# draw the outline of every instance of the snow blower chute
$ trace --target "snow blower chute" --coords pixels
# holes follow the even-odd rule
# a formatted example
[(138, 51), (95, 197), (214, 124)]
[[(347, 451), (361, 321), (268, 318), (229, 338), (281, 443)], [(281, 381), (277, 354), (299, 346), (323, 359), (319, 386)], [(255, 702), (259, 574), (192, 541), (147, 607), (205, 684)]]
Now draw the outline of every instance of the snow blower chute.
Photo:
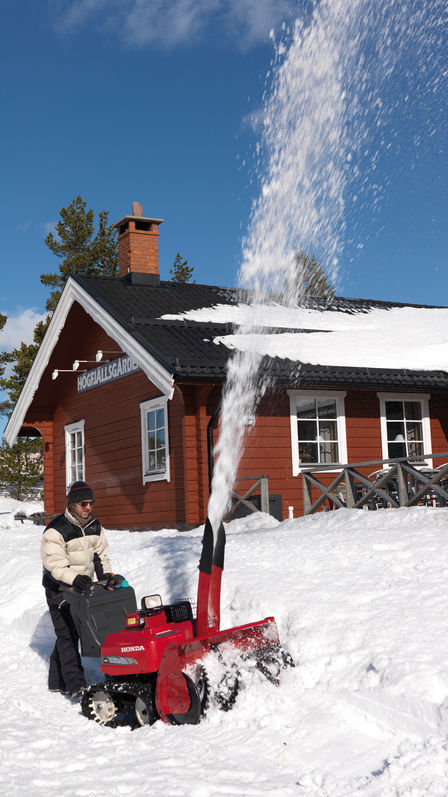
[[(83, 623), (76, 619), (78, 612), (72, 610), (80, 633), (82, 651), (95, 649), (90, 636), (101, 627), (105, 638), (101, 645), (101, 670), (105, 675), (105, 681), (87, 687), (80, 702), (83, 714), (103, 725), (112, 726), (126, 722), (137, 726), (151, 724), (160, 718), (167, 724), (197, 724), (211, 701), (225, 711), (233, 706), (240, 684), (240, 672), (236, 660), (242, 661), (257, 668), (273, 683), (278, 683), (281, 667), (294, 665), (290, 656), (280, 645), (276, 623), (274, 617), (220, 631), (220, 598), (225, 546), (225, 531), (222, 522), (215, 536), (208, 518), (205, 525), (200, 561), (197, 600), (197, 617), (193, 617), (191, 603), (185, 600), (164, 606), (159, 595), (145, 596), (141, 602), (141, 609), (126, 614), (122, 630), (104, 635), (104, 604), (102, 600), (95, 619), (95, 596), (82, 596), (87, 606)], [(222, 665), (222, 673), (216, 681), (216, 665), (214, 671), (215, 684), (209, 673), (210, 658)], [(119, 609), (119, 588), (113, 620), (126, 603), (124, 595)], [(70, 591), (66, 595), (72, 605), (81, 599)], [(83, 655), (99, 655), (97, 651), (88, 653)], [(96, 585), (96, 594), (103, 588)]]

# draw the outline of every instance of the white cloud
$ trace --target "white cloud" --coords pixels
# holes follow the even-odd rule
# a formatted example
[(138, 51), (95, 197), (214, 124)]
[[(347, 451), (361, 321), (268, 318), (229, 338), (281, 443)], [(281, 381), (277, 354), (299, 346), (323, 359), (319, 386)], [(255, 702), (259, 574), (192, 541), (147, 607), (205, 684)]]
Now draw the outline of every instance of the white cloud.
[(38, 313), (32, 309), (25, 309), (20, 312), (15, 317), (5, 312), (4, 314), (8, 316), (6, 324), (0, 332), (0, 351), (9, 351), (20, 346), (22, 342), (28, 344), (33, 343), (33, 332), (38, 322), (44, 320), (47, 314), (42, 314)]
[(86, 24), (95, 24), (104, 30), (117, 30), (127, 43), (142, 46), (152, 43), (164, 47), (170, 47), (195, 40), (211, 26), (220, 27), (224, 39), (231, 41), (238, 47), (249, 47), (267, 39), (270, 31), (290, 16), (297, 7), (297, 0), (49, 0), (54, 25), (60, 32), (72, 32)]

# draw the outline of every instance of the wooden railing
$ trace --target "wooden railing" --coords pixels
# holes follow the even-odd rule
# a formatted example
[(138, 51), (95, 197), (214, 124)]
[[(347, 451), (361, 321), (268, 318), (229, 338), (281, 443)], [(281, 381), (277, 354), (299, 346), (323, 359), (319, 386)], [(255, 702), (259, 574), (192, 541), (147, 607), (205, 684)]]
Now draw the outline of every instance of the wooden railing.
[[(302, 470), (303, 484), (304, 514), (311, 514), (321, 509), (350, 508), (375, 509), (387, 507), (409, 507), (421, 504), (440, 506), (448, 506), (448, 452), (437, 454), (362, 462), (350, 464), (330, 463)], [(328, 486), (323, 484), (316, 474), (336, 470), (340, 471)], [(437, 460), (444, 459), (445, 463), (436, 468), (430, 468), (421, 464), (426, 459)], [(367, 476), (360, 472), (361, 470), (375, 470)], [(318, 497), (313, 500), (313, 488), (319, 492)]]
[[(256, 480), (254, 484), (242, 495), (235, 490), (232, 491), (232, 497), (235, 501), (225, 518), (225, 521), (230, 520), (240, 506), (245, 506), (251, 512), (262, 512), (269, 513), (269, 500), (268, 475), (260, 475), (262, 476), (245, 477), (236, 479), (236, 482), (242, 482)], [(260, 507), (257, 508), (253, 502), (249, 500), (259, 487), (260, 493)]]

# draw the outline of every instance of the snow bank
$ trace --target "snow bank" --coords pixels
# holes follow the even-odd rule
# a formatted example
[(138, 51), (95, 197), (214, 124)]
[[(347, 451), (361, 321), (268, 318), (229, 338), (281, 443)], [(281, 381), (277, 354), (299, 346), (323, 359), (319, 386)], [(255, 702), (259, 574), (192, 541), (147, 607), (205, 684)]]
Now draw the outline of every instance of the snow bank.
[[(42, 528), (13, 520), (17, 505), (0, 498), (0, 539), (0, 639), (2, 666), (0, 733), (1, 783), (7, 797), (67, 795), (75, 797), (144, 795), (211, 797), (222, 795), (345, 797), (354, 793), (370, 797), (441, 796), (447, 793), (448, 676), (447, 547), (448, 510), (432, 508), (402, 509), (371, 512), (341, 510), (280, 523), (263, 514), (228, 524), (226, 559), (222, 596), (222, 627), (275, 615), (282, 641), (296, 661), (296, 668), (285, 671), (280, 687), (271, 686), (259, 673), (247, 673), (245, 686), (232, 712), (211, 712), (199, 726), (173, 727), (160, 723), (136, 730), (102, 728), (82, 717), (79, 704), (46, 690), (47, 659), (55, 641), (40, 582), (39, 546)], [(107, 532), (114, 567), (128, 577), (138, 596), (160, 591), (165, 600), (183, 596), (195, 596), (202, 529), (186, 533), (167, 531), (149, 533)], [(99, 679), (97, 660), (85, 659), (89, 681)]]

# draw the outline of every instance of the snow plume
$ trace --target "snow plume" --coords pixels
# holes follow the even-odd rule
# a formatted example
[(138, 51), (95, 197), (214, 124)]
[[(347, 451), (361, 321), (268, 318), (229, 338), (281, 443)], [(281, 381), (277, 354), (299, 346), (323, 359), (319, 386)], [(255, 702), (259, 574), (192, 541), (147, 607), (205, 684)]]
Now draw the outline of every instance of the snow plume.
[[(426, 132), (428, 145), (434, 125), (444, 124), (447, 67), (446, 44), (447, 21), (441, 0), (408, 0), (323, 0), (315, 5), (311, 17), (299, 19), (276, 46), (264, 103), (263, 130), (255, 155), (255, 166), (259, 187), (243, 249), (240, 284), (261, 291), (286, 290), (286, 300), (290, 302), (301, 297), (294, 270), (294, 255), (298, 248), (316, 257), (325, 267), (333, 284), (338, 282), (340, 261), (347, 235), (353, 236), (350, 210), (354, 202), (374, 213), (384, 194), (385, 186), (379, 185), (375, 175), (379, 159), (397, 145), (396, 123), (399, 115), (409, 103), (422, 111), (421, 133)], [(441, 99), (433, 105), (432, 98), (438, 91)], [(431, 100), (431, 114), (427, 111), (429, 96)]]
[[(246, 428), (255, 414), (257, 404), (268, 384), (268, 380), (258, 383), (258, 379), (261, 356), (254, 352), (244, 352), (236, 351), (230, 358), (227, 371), (227, 379), (221, 413), (219, 438), (214, 450), (216, 461), (213, 473), (212, 490), (209, 503), (208, 514), (212, 527), (216, 530), (229, 505), (232, 487), (242, 453)], [(258, 390), (253, 389), (256, 383)]]
[[(263, 132), (256, 150), (255, 170), (260, 188), (252, 209), (243, 251), (238, 285), (252, 290), (250, 301), (259, 306), (272, 291), (284, 305), (293, 306), (303, 298), (302, 276), (297, 271), (296, 254), (300, 249), (323, 264), (332, 283), (337, 286), (342, 251), (346, 242), (350, 205), (355, 199), (373, 212), (380, 201), (385, 187), (377, 184), (374, 176), (378, 159), (394, 139), (394, 114), (413, 90), (415, 102), (440, 88), (444, 33), (442, 0), (412, 0), (404, 5), (401, 0), (322, 0), (311, 4), (312, 14), (297, 21), (277, 45), (264, 101)], [(222, 404), (221, 423), (210, 509), (216, 518), (227, 509), (242, 450), (247, 416), (269, 384), (269, 373), (259, 374), (262, 347), (257, 351), (240, 352), (230, 361)], [(244, 322), (235, 334), (256, 332), (256, 325)], [(302, 351), (296, 357), (307, 363), (306, 340)]]

